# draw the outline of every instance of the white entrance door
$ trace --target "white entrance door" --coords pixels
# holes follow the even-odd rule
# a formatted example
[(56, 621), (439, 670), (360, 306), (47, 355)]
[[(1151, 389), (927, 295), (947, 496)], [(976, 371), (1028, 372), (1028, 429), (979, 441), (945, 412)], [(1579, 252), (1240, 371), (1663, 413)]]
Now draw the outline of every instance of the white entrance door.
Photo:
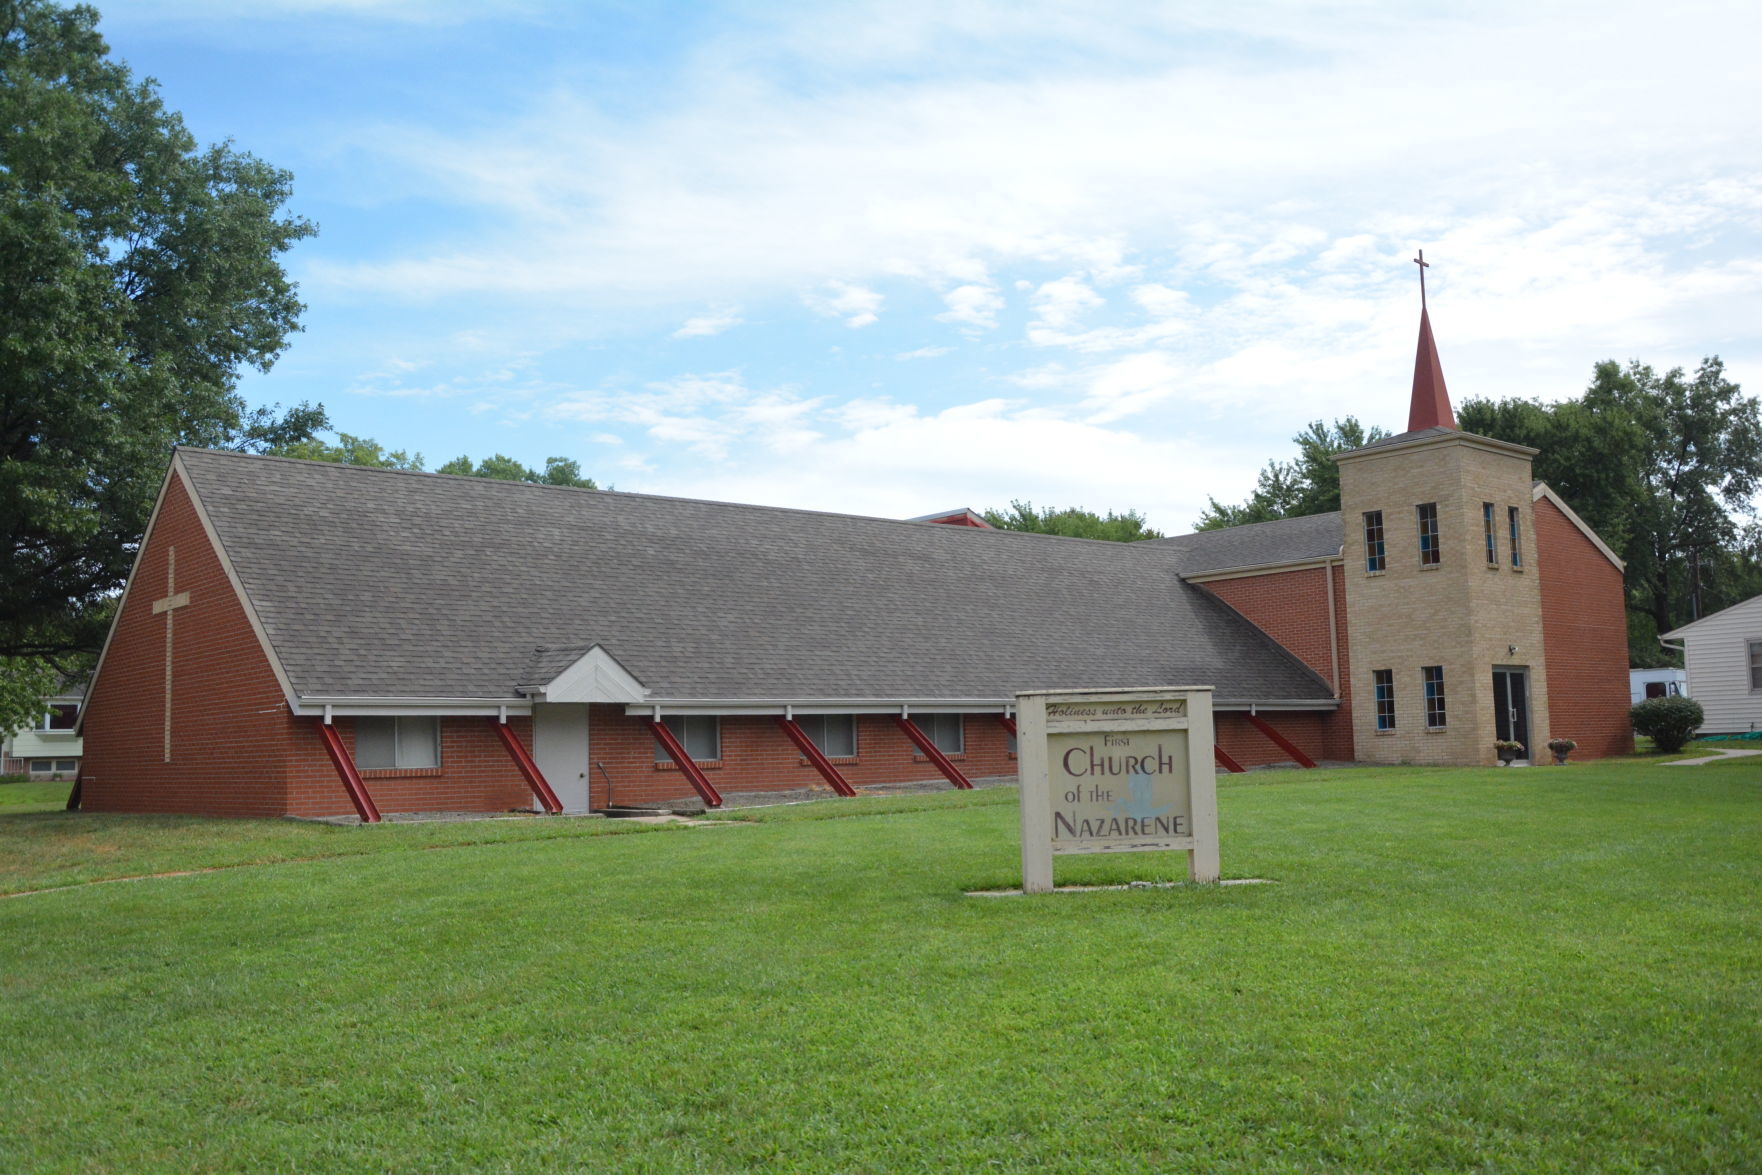
[(589, 752), (588, 707), (585, 703), (535, 703), (533, 707), (534, 757), (537, 766), (561, 802), (566, 813), (586, 813), (589, 809)]

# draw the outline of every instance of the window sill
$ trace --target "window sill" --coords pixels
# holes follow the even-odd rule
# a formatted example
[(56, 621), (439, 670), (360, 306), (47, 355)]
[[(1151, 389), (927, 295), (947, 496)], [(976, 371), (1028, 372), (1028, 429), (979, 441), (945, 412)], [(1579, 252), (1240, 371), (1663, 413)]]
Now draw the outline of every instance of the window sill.
[[(859, 756), (852, 756), (825, 756), (828, 762), (836, 766), (859, 766)], [(812, 762), (808, 758), (803, 757), (798, 759), (798, 766), (807, 767), (812, 766)]]
[(1442, 566), (1441, 562), (1436, 563), (1423, 563), (1419, 565), (1418, 570), (1422, 572), (1430, 572), (1440, 570)]
[(421, 768), (358, 768), (359, 773), (364, 779), (406, 777), (433, 777), (442, 775), (442, 769), (438, 766)]
[(1448, 733), (1448, 726), (1429, 726), (1425, 729), (1427, 734), (1443, 734)]
[(1386, 573), (1386, 567), (1385, 569), (1372, 570), (1368, 570), (1364, 573), (1367, 578), (1384, 576)]
[[(964, 751), (955, 753), (943, 752), (945, 758), (952, 762), (963, 762), (966, 758), (966, 754)], [(913, 759), (913, 763), (926, 763), (931, 761), (929, 757), (921, 754), (914, 754)]]
[(1394, 736), (1399, 732), (1393, 728), (1387, 729), (1377, 729), (1374, 733), (1377, 737), (1388, 736)]

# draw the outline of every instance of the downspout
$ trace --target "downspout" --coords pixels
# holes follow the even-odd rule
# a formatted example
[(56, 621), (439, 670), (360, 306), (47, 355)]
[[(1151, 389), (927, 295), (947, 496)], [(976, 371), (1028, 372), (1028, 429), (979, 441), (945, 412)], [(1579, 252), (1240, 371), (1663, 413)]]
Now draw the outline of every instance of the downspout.
[(1336, 700), (1341, 698), (1338, 620), (1333, 572), (1334, 564), (1329, 563), (1323, 568), (1326, 579), (1329, 617), (1330, 650), (1331, 662), (1331, 681), (1333, 696)]

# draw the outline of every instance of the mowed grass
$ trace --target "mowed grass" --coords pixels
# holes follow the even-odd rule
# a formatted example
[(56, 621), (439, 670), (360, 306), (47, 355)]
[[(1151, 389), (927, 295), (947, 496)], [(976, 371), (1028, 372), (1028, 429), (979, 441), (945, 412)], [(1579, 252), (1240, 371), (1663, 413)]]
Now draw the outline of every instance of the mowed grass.
[[(1225, 876), (1272, 878), (1277, 884), (975, 899), (963, 891), (1017, 882), (1016, 806), (1010, 790), (810, 804), (650, 835), (589, 835), (607, 822), (557, 820), (367, 829), (148, 820), (44, 813), (0, 814), (0, 843), (76, 841), (98, 828), (119, 847), (112, 866), (237, 863), (273, 853), (312, 858), (0, 899), (0, 1169), (8, 1171), (1416, 1171), (1734, 1171), (1762, 1166), (1762, 769), (1752, 760), (1683, 769), (1630, 760), (1525, 770), (1377, 770), (1257, 773), (1220, 787)], [(1060, 882), (1177, 876), (1180, 862), (1157, 854), (1059, 859)], [(76, 872), (66, 853), (42, 848), (43, 881)]]

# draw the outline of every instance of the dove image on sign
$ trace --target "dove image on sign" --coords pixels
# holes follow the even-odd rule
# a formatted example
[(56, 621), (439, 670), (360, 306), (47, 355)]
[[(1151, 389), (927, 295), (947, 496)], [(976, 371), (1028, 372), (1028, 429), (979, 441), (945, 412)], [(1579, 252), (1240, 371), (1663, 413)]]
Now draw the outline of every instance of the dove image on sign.
[(1198, 882), (1218, 879), (1213, 733), (1209, 686), (1173, 690), (1121, 690), (1041, 692), (1018, 694), (1019, 765), (1021, 769), (1024, 890), (1043, 893), (1051, 888), (1051, 857), (1056, 854), (1173, 850), (1190, 852), (1190, 876)]

